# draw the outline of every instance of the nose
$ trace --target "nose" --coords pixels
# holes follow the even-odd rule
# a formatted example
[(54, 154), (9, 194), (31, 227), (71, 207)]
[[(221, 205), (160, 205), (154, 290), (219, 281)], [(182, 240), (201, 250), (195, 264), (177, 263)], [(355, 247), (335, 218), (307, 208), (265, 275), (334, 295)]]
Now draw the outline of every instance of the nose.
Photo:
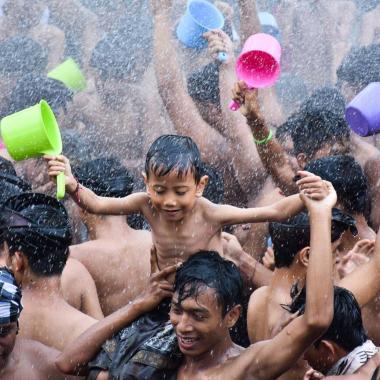
[(193, 332), (194, 329), (192, 325), (189, 317), (185, 313), (181, 315), (176, 326), (176, 330), (178, 334), (182, 335), (188, 333)]
[(175, 207), (177, 204), (176, 199), (173, 197), (167, 197), (166, 199), (165, 197), (164, 203), (164, 207), (170, 208), (171, 207)]

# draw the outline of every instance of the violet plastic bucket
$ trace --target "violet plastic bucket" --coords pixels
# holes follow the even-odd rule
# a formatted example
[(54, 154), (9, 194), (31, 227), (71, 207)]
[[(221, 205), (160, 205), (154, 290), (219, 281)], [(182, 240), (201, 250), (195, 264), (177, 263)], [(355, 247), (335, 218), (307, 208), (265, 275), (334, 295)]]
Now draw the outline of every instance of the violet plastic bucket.
[(380, 132), (380, 82), (372, 82), (356, 96), (347, 106), (345, 112), (346, 121), (354, 132), (363, 137), (375, 134)]

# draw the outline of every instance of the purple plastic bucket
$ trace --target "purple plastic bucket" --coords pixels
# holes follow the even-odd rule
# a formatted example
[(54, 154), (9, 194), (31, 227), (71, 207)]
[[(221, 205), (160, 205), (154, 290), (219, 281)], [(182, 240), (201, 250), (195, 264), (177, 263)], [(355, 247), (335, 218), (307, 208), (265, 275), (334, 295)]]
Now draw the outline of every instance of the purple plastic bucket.
[(352, 130), (357, 134), (364, 137), (376, 134), (380, 132), (380, 82), (373, 82), (364, 89), (347, 105), (345, 113), (346, 120)]

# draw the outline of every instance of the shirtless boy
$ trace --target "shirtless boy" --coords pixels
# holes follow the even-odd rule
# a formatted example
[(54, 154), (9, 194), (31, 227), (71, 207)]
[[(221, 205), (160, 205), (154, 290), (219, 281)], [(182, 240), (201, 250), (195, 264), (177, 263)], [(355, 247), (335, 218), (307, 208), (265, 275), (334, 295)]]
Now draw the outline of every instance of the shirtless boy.
[[(221, 229), (224, 225), (270, 221), (280, 221), (298, 213), (303, 209), (303, 204), (298, 193), (267, 207), (242, 209), (227, 205), (215, 205), (201, 196), (207, 182), (207, 176), (200, 177), (201, 164), (200, 153), (195, 143), (188, 137), (172, 135), (163, 135), (154, 142), (147, 153), (144, 176), (146, 185), (146, 193), (135, 193), (123, 198), (112, 198), (100, 197), (79, 184), (72, 174), (68, 158), (61, 156), (47, 156), (50, 177), (56, 177), (61, 171), (65, 173), (67, 190), (82, 208), (92, 213), (114, 215), (142, 213), (151, 226), (153, 242), (157, 250), (157, 266), (161, 269), (185, 260), (194, 253), (200, 250), (213, 250), (222, 253)], [(299, 172), (302, 178), (297, 182), (300, 189), (316, 200), (325, 197), (327, 187), (318, 177), (306, 172)]]

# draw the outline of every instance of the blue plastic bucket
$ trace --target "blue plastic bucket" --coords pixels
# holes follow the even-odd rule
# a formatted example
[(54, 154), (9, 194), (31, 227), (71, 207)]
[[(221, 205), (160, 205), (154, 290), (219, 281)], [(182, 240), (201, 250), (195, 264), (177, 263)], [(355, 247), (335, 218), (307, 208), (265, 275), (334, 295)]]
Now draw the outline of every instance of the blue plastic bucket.
[(176, 32), (178, 39), (186, 46), (192, 48), (203, 48), (207, 45), (207, 41), (203, 38), (203, 34), (208, 31), (215, 29), (222, 29), (224, 25), (224, 18), (222, 13), (211, 3), (205, 0), (192, 0), (188, 3), (186, 12), (182, 17), (177, 27)]
[(271, 35), (280, 41), (281, 37), (281, 35), (277, 22), (275, 18), (271, 13), (267, 12), (259, 12), (258, 15), (262, 29), (261, 27), (261, 32)]

